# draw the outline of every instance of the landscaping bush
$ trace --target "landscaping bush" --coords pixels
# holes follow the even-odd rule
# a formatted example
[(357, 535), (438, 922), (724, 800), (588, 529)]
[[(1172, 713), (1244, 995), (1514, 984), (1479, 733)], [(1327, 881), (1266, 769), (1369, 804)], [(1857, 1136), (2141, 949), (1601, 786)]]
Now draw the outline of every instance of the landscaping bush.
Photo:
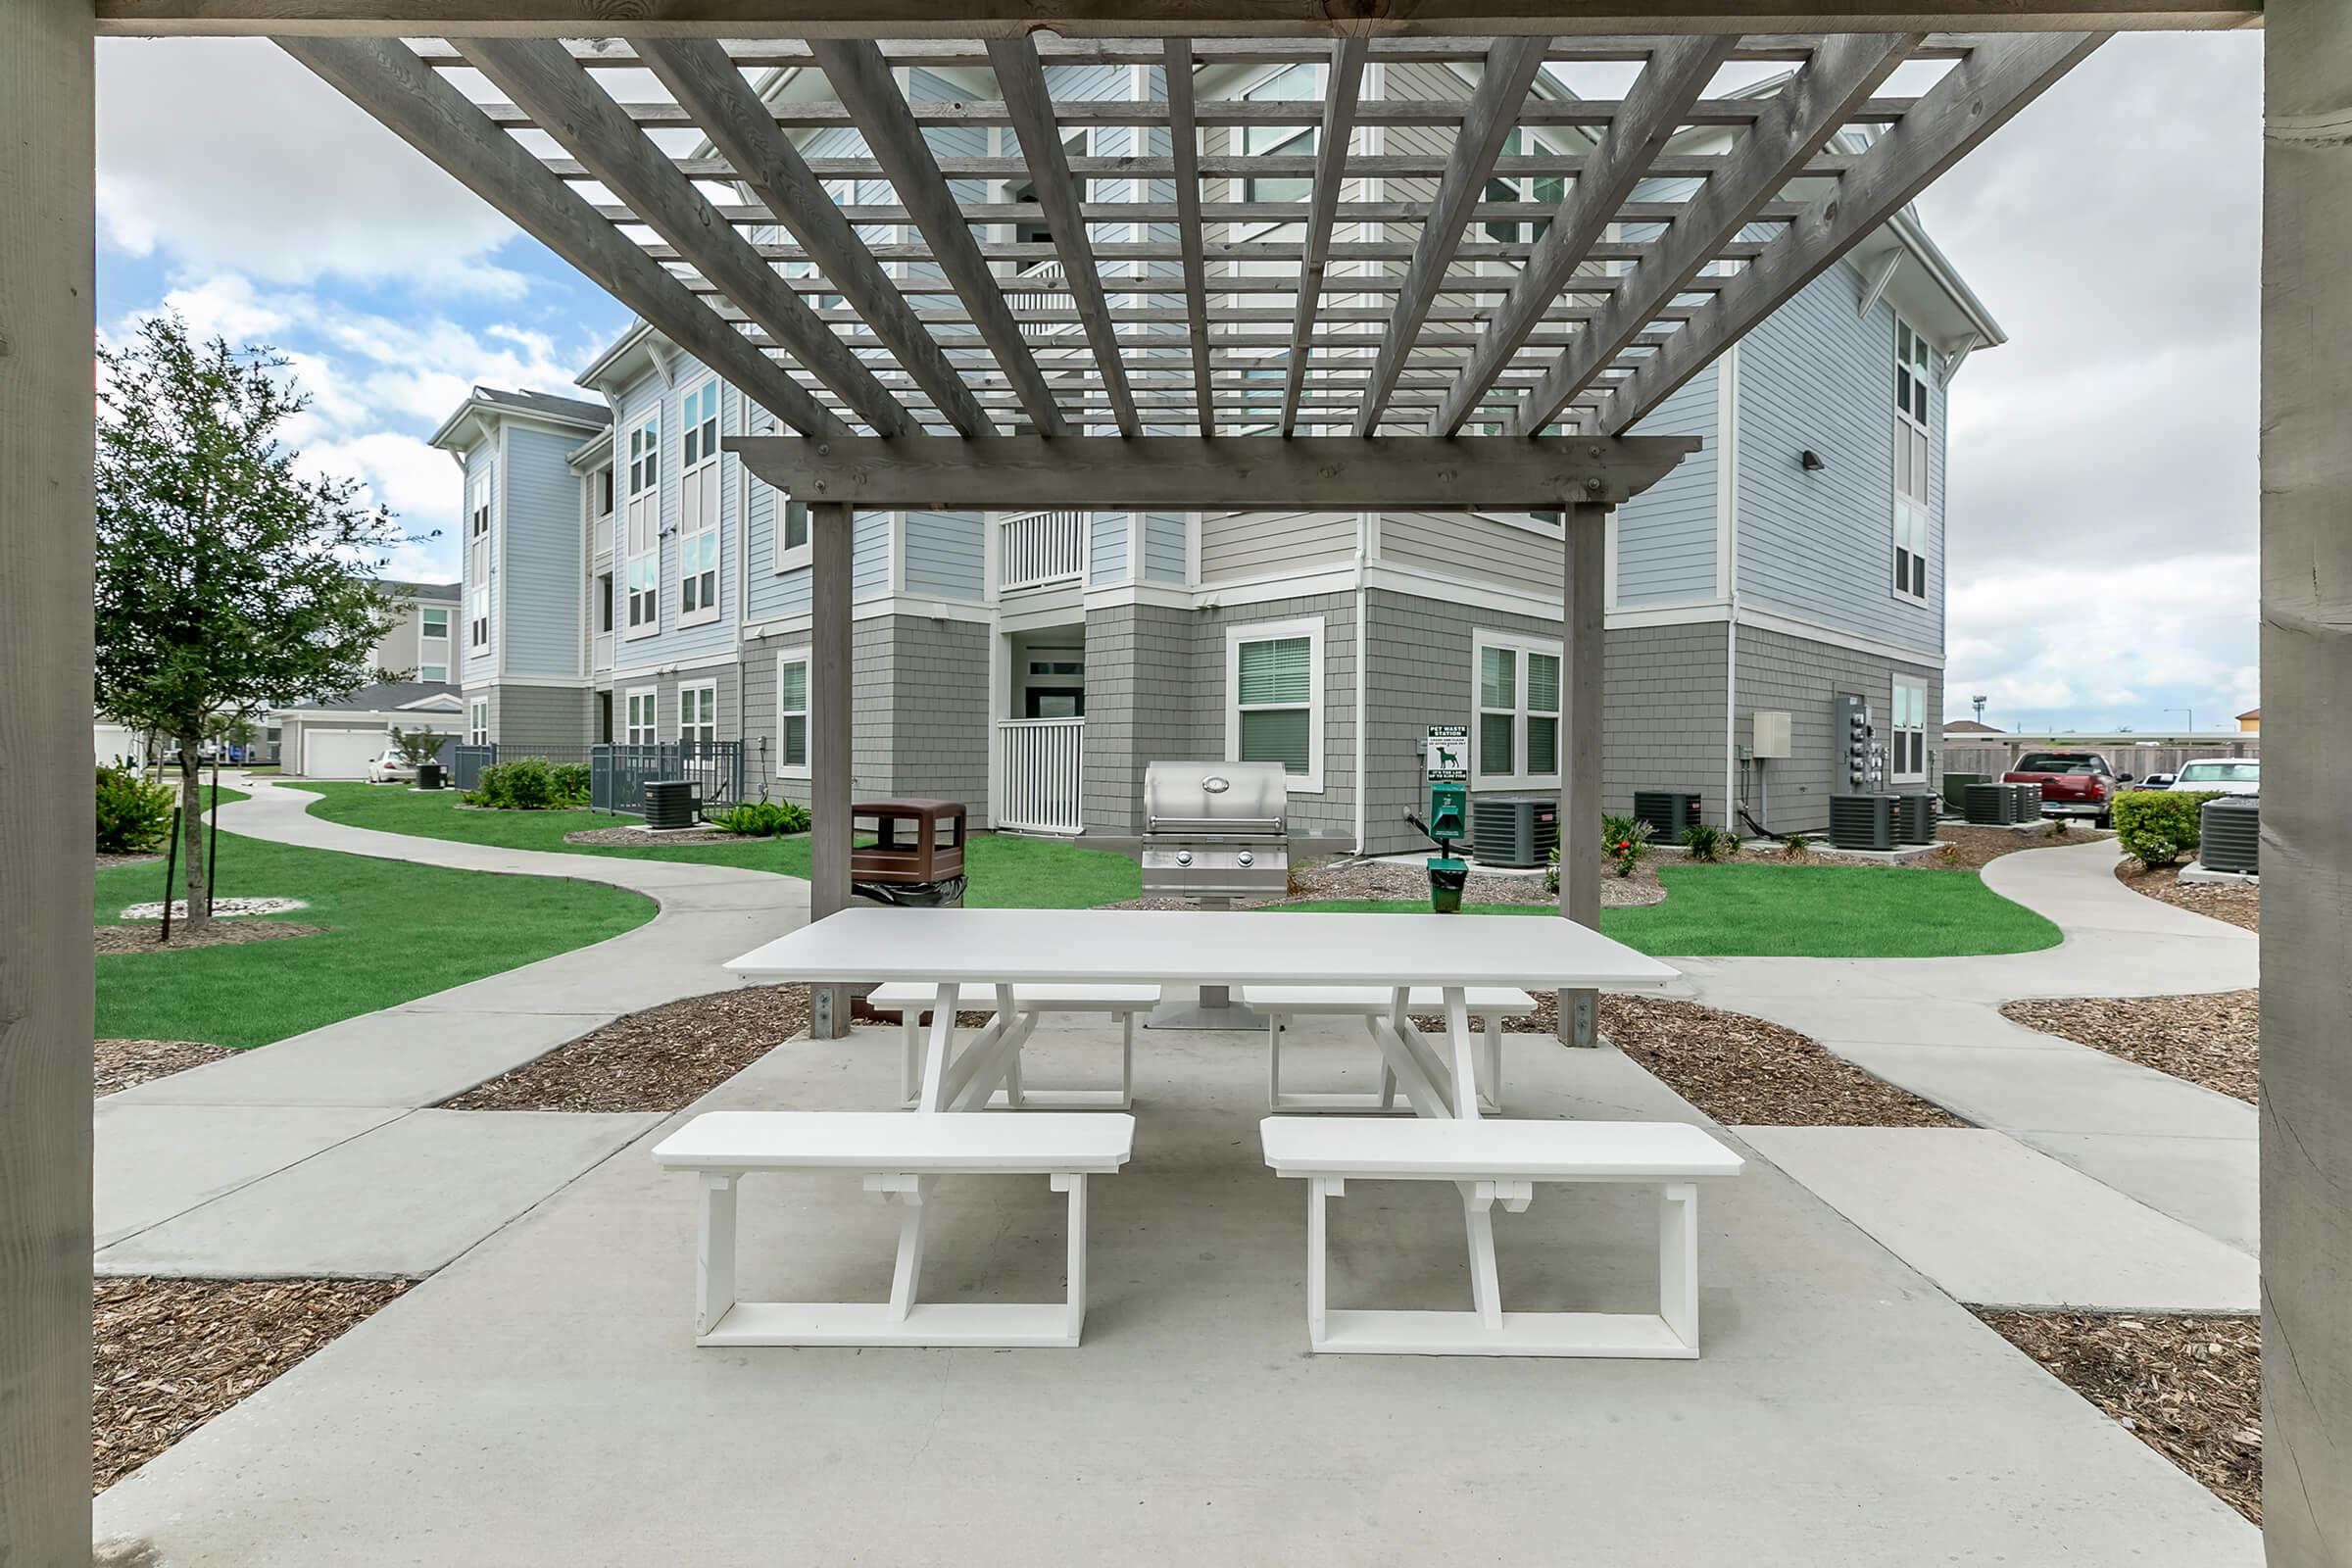
[(711, 818), (711, 826), (723, 832), (745, 836), (780, 836), (806, 832), (811, 823), (808, 808), (793, 803), (761, 801), (742, 802)]
[(95, 771), (96, 853), (103, 854), (139, 854), (159, 849), (169, 831), (175, 797), (171, 789), (144, 779), (136, 769), (99, 765)]
[(2113, 821), (2122, 849), (2150, 868), (2173, 864), (2183, 852), (2197, 850), (2201, 840), (2201, 807), (2223, 792), (2128, 791), (2117, 796), (2113, 804)]
[(1791, 832), (1784, 837), (1782, 853), (1785, 858), (1794, 859), (1808, 858), (1813, 842), (1813, 836), (1802, 832)]
[(1650, 822), (1624, 816), (1603, 815), (1602, 855), (1619, 877), (1630, 877), (1641, 859), (1647, 854), (1653, 831)]
[(556, 794), (560, 805), (570, 807), (580, 807), (589, 804), (591, 789), (591, 777), (589, 765), (584, 762), (556, 764), (553, 769)]
[(530, 810), (554, 808), (564, 804), (557, 783), (557, 769), (544, 759), (528, 758), (487, 765), (480, 772), (476, 788), (464, 796), (466, 804), (490, 808)]
[(1702, 823), (1690, 826), (1683, 833), (1682, 842), (1693, 860), (1712, 862), (1737, 850), (1737, 840), (1730, 834), (1714, 826)]

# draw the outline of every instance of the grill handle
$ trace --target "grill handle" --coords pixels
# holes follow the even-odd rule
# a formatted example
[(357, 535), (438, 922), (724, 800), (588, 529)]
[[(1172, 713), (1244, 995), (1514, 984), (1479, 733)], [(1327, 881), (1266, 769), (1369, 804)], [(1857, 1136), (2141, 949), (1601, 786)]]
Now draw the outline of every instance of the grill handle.
[(1205, 817), (1169, 817), (1152, 816), (1147, 819), (1147, 832), (1152, 834), (1198, 834), (1206, 833), (1227, 834), (1257, 833), (1276, 837), (1284, 832), (1284, 818)]

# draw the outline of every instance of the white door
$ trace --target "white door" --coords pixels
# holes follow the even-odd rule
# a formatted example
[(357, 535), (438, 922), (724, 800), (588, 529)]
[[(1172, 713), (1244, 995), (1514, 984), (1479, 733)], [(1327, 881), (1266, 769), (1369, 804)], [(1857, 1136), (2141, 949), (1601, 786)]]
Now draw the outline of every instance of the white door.
[(303, 735), (302, 774), (309, 777), (334, 779), (365, 779), (368, 763), (391, 745), (385, 731), (318, 731), (306, 728)]

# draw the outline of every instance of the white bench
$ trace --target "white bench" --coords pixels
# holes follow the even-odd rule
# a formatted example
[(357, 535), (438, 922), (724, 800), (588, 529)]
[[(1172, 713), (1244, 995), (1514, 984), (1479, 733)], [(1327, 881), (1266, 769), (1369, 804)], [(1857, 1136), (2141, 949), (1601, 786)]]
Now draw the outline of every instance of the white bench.
[[(1312, 986), (1251, 986), (1245, 989), (1246, 1004), (1268, 1018), (1269, 1071), (1269, 1109), (1291, 1113), (1393, 1113), (1408, 1108), (1397, 1104), (1395, 1070), (1384, 1063), (1380, 1093), (1295, 1093), (1283, 1089), (1281, 1066), (1281, 1035), (1295, 1016), (1327, 1015), (1358, 1017), (1370, 1028), (1393, 1013), (1394, 988)], [(1483, 1016), (1483, 1050), (1476, 1064), (1482, 1110), (1499, 1114), (1502, 1100), (1501, 1020), (1506, 1016), (1528, 1016), (1536, 1010), (1536, 1000), (1525, 991), (1501, 987), (1470, 987), (1465, 992), (1466, 1011)], [(1407, 1015), (1443, 1015), (1445, 1005), (1442, 989), (1432, 986), (1409, 987), (1406, 1008)]]
[[(1123, 1110), (1132, 1106), (1134, 1044), (1138, 1018), (1159, 1005), (1161, 990), (1153, 985), (1092, 984), (1073, 986), (1019, 985), (1012, 988), (1014, 1020), (996, 1019), (989, 1036), (968, 1049), (986, 1052), (1004, 1034), (1016, 1032), (1003, 1075), (1005, 1088), (992, 1092), (988, 1104), (1016, 1108)], [(1049, 1014), (1099, 1014), (1118, 1017), (1122, 1026), (1121, 1069), (1117, 1089), (1043, 1088), (1023, 1083), (1019, 1050), (1038, 1017)], [(917, 1102), (925, 1046), (919, 1019), (936, 1004), (938, 987), (901, 981), (879, 987), (865, 999), (874, 1010), (901, 1012), (903, 1033), (902, 1095), (905, 1105)], [(966, 987), (955, 1010), (995, 1013), (998, 1005), (995, 987)]]
[[(701, 1174), (701, 1201), (697, 1263), (696, 1343), (700, 1346), (785, 1346), (1074, 1347), (1080, 1342), (1085, 1310), (1086, 1177), (1116, 1173), (1131, 1156), (1133, 1118), (1127, 1115), (1049, 1114), (1016, 1117), (832, 1111), (735, 1111), (701, 1114), (662, 1142), (652, 1153), (659, 1166)], [(897, 1259), (887, 1303), (751, 1302), (736, 1299), (737, 1186), (752, 1171), (845, 1169), (863, 1174), (865, 1190), (901, 1205)], [(1067, 1299), (1039, 1303), (917, 1302), (926, 1199), (939, 1176), (1041, 1174), (1068, 1198)]]
[[(1741, 1158), (1697, 1126), (1675, 1122), (1268, 1117), (1260, 1123), (1265, 1158), (1279, 1176), (1304, 1178), (1309, 1184), (1307, 1306), (1310, 1346), (1315, 1351), (1336, 1352), (1693, 1358), (1698, 1354), (1696, 1180), (1738, 1175)], [(1657, 1313), (1503, 1312), (1494, 1258), (1492, 1208), (1499, 1200), (1509, 1212), (1525, 1211), (1537, 1183), (1609, 1182), (1653, 1186), (1660, 1192), (1659, 1309)], [(1473, 1311), (1334, 1310), (1327, 1305), (1327, 1202), (1343, 1195), (1348, 1179), (1454, 1181), (1462, 1190), (1469, 1224)]]

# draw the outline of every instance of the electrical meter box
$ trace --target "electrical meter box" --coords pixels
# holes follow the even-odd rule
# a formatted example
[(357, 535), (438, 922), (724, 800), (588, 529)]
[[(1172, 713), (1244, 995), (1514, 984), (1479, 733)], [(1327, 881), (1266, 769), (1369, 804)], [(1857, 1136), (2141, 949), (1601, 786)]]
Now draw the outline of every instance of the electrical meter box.
[(1885, 750), (1876, 737), (1872, 711), (1867, 700), (1857, 695), (1841, 693), (1832, 699), (1832, 783), (1834, 795), (1876, 793), (1881, 788), (1885, 773)]
[(1760, 710), (1752, 713), (1752, 756), (1758, 760), (1781, 760), (1790, 757), (1792, 715), (1787, 710)]

